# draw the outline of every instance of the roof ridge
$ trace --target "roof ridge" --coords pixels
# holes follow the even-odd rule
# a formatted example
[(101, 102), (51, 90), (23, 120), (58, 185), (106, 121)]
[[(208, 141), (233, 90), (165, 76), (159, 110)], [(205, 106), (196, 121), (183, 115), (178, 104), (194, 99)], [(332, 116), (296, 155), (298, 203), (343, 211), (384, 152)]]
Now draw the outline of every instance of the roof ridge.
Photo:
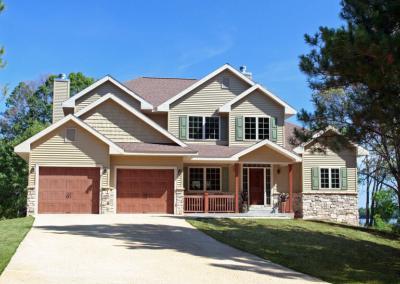
[(155, 77), (151, 76), (140, 76), (142, 77), (137, 77), (140, 78), (155, 79), (169, 79), (184, 80), (199, 80), (195, 78), (189, 78), (173, 77), (159, 77), (153, 76)]

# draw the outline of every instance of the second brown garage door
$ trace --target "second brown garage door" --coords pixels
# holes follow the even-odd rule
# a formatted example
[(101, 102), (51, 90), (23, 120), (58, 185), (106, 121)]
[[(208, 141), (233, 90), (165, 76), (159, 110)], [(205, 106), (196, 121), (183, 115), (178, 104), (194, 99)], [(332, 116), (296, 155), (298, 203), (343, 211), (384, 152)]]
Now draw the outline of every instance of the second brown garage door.
[(40, 167), (39, 172), (39, 196), (38, 205), (39, 213), (99, 213), (99, 196), (100, 174), (100, 168), (85, 168), (63, 167)]
[(117, 169), (117, 213), (173, 213), (174, 195), (174, 170), (158, 169)]

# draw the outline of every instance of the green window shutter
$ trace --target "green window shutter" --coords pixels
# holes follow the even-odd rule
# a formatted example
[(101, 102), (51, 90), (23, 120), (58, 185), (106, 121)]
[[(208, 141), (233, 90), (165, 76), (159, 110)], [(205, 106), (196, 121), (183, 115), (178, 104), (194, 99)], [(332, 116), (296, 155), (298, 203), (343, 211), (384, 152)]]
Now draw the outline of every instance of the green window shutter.
[(187, 116), (179, 116), (179, 138), (185, 140), (187, 139)]
[(229, 168), (227, 167), (223, 167), (222, 170), (222, 191), (225, 192), (229, 192)]
[(240, 117), (236, 117), (235, 121), (235, 125), (236, 141), (243, 141), (243, 118), (241, 115)]
[(314, 167), (313, 169), (312, 167), (312, 190), (318, 190), (319, 188), (319, 169), (318, 167)]
[(271, 140), (273, 142), (277, 142), (277, 119), (275, 117), (271, 117), (270, 120), (271, 137), (270, 141)]
[(348, 186), (347, 173), (347, 168), (342, 168), (340, 169), (341, 173), (340, 171), (341, 181), (341, 189), (343, 190), (347, 190)]
[(189, 183), (188, 185), (189, 176), (188, 176), (189, 174), (188, 167), (184, 167), (183, 170), (183, 184), (184, 182), (183, 187), (187, 190), (189, 190)]

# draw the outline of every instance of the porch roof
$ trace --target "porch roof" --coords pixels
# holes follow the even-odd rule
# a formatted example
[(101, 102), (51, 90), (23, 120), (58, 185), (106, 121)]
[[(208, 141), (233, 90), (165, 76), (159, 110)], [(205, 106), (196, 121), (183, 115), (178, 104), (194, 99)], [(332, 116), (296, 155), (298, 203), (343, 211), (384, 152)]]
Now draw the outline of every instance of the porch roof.
[(190, 144), (190, 148), (195, 150), (199, 153), (197, 157), (202, 158), (229, 158), (234, 155), (246, 149), (247, 147), (236, 146), (216, 145), (193, 144), (192, 144)]
[(131, 142), (118, 142), (117, 145), (123, 149), (126, 154), (147, 155), (155, 154), (157, 155), (161, 154), (172, 155), (197, 155), (197, 151), (192, 149), (189, 147), (182, 147), (178, 145), (168, 144), (155, 144), (151, 143)]

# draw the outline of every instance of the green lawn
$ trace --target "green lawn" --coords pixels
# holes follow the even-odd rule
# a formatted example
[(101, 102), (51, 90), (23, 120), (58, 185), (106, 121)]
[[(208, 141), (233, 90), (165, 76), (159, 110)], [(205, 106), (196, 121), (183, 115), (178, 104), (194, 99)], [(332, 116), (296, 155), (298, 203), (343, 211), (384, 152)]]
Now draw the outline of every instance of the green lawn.
[(0, 221), (0, 274), (4, 270), (20, 243), (31, 228), (34, 219), (31, 217), (27, 217), (23, 218), (20, 218), (4, 220)]
[(188, 219), (189, 223), (216, 239), (232, 246), (293, 269), (319, 278), (332, 283), (400, 283), (400, 236), (354, 227), (336, 224), (299, 220), (244, 219)]

